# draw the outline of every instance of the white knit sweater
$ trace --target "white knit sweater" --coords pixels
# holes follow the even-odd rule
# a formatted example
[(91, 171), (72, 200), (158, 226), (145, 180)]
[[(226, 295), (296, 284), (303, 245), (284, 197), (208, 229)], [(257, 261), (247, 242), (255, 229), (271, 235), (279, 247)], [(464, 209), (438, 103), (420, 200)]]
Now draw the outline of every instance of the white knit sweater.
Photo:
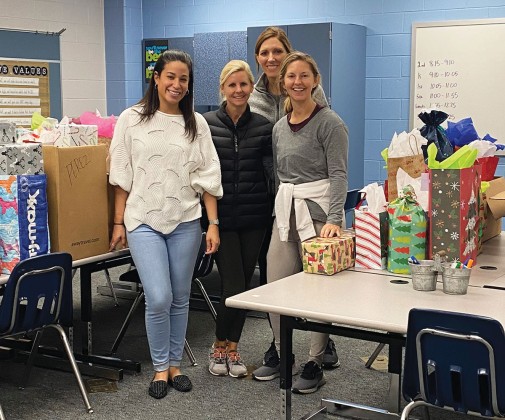
[(183, 115), (170, 115), (158, 111), (148, 122), (138, 123), (139, 118), (135, 106), (125, 110), (120, 116), (116, 124), (110, 150), (110, 173), (109, 182), (120, 187), (129, 193), (124, 216), (125, 225), (128, 231), (132, 231), (140, 225), (145, 224), (157, 231), (166, 234), (171, 232), (182, 222), (192, 221), (201, 217), (200, 198), (204, 191), (219, 198), (222, 197), (221, 174), (218, 156), (214, 147), (207, 122), (200, 114), (196, 113), (197, 129), (197, 138), (191, 143), (184, 133), (185, 125)]

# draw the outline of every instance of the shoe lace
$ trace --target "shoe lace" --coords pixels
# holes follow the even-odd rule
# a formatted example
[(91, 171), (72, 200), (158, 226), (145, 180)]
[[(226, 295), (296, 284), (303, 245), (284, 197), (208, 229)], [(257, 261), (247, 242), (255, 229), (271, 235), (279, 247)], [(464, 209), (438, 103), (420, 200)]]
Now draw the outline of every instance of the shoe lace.
[(265, 353), (264, 365), (268, 367), (276, 367), (280, 362), (280, 360), (278, 355), (275, 351), (275, 353), (267, 353), (269, 352)]
[(222, 363), (225, 359), (226, 361), (226, 349), (222, 347), (217, 347), (213, 349), (213, 353), (209, 356), (217, 362), (221, 362)]
[(228, 361), (233, 364), (243, 364), (242, 360), (241, 362), (241, 357), (239, 353), (235, 351), (231, 351), (227, 353)]
[(337, 351), (336, 350), (334, 342), (330, 340), (327, 345), (324, 353), (327, 354), (332, 354)]
[(303, 370), (301, 376), (305, 379), (314, 379), (319, 371), (320, 369), (318, 365), (314, 362), (313, 361), (309, 361), (303, 366)]

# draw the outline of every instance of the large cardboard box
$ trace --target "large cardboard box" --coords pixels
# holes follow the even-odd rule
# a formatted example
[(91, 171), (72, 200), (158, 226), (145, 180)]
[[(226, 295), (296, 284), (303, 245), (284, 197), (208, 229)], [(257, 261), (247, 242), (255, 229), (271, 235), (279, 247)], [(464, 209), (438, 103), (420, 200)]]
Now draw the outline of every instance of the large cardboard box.
[(485, 194), (484, 201), (484, 224), (482, 242), (484, 242), (500, 234), (502, 230), (502, 217), (505, 216), (505, 178), (499, 177), (489, 181), (489, 187)]
[(355, 236), (353, 231), (349, 230), (343, 230), (340, 237), (326, 238), (316, 237), (303, 242), (302, 241), (303, 263), (303, 271), (310, 273), (331, 275), (354, 266), (355, 262)]
[(108, 251), (109, 244), (108, 225), (107, 178), (105, 164), (107, 149), (104, 145), (69, 147), (61, 148), (53, 146), (43, 146), (44, 170), (47, 176), (47, 193), (49, 208), (49, 223), (51, 246), (51, 251), (62, 251), (69, 252), (75, 260), (102, 254)]

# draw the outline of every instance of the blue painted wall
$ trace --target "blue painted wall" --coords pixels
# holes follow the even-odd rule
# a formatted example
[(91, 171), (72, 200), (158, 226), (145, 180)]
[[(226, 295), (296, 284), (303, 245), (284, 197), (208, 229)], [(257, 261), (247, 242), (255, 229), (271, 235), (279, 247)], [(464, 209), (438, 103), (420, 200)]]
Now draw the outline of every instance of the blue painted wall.
[[(124, 55), (125, 71), (124, 87), (118, 87), (118, 95), (124, 94), (125, 106), (134, 103), (142, 96), (140, 52), (142, 38), (190, 37), (197, 33), (236, 31), (245, 31), (248, 26), (277, 25), (318, 22), (354, 23), (367, 27), (365, 152), (365, 183), (384, 180), (386, 176), (379, 152), (388, 145), (394, 131), (408, 130), (411, 30), (412, 22), (427, 22), (439, 20), (500, 18), (505, 17), (505, 0), (255, 0), (247, 1), (225, 0), (115, 0), (106, 0), (105, 5), (113, 4), (123, 9), (125, 50)], [(108, 102), (110, 112), (121, 112)], [(499, 174), (503, 176), (505, 168), (499, 167)], [(106, 33), (109, 31), (106, 18)]]

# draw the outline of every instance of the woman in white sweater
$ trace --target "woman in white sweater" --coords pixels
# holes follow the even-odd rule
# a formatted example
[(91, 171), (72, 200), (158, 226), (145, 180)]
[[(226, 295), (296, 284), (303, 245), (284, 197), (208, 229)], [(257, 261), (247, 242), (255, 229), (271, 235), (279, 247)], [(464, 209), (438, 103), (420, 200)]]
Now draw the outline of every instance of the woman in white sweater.
[(192, 274), (201, 238), (200, 218), (201, 214), (200, 198), (203, 199), (210, 222), (207, 234), (207, 253), (214, 253), (219, 245), (219, 238), (216, 199), (222, 196), (221, 175), (218, 157), (205, 118), (193, 111), (193, 75), (191, 58), (186, 52), (169, 49), (162, 54), (155, 65), (153, 75), (144, 98), (121, 114), (117, 122), (110, 150), (111, 163), (110, 182), (115, 188), (114, 228), (110, 246), (112, 250), (119, 243), (128, 245), (143, 286), (146, 302), (146, 328), (155, 375), (149, 387), (149, 395), (157, 399), (165, 397), (170, 386), (179, 391), (185, 392), (193, 388), (190, 379), (180, 371), (187, 324)]

